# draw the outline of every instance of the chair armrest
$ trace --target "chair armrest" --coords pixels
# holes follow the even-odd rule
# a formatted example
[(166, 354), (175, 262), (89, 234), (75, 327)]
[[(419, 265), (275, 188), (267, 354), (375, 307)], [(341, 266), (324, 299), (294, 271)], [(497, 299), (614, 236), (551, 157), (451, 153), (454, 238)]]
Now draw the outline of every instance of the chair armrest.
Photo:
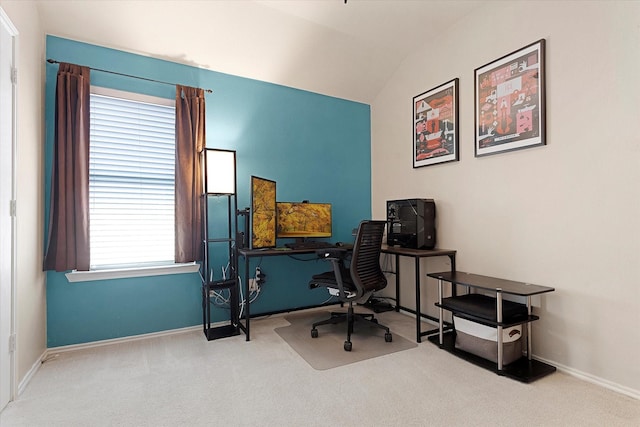
[[(325, 261), (330, 261), (332, 265), (332, 268), (338, 289), (339, 298), (345, 302), (348, 298), (348, 293), (344, 287), (343, 276), (343, 266), (351, 252), (348, 248), (338, 247), (333, 248), (326, 248), (318, 249), (315, 251), (318, 257)], [(344, 274), (349, 274), (348, 272)]]

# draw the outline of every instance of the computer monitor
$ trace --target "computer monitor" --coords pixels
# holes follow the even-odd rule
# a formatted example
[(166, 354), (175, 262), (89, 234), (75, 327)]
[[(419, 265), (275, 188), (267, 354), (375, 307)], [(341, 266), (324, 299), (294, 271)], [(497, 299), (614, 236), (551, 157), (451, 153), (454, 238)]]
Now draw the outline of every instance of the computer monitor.
[(271, 180), (255, 176), (251, 176), (251, 240), (250, 238), (251, 249), (270, 248), (276, 246), (276, 222), (277, 218), (276, 207), (276, 182)]
[(300, 241), (310, 238), (324, 238), (331, 237), (332, 233), (332, 215), (331, 204), (327, 203), (291, 202), (277, 202), (277, 238), (295, 238)]

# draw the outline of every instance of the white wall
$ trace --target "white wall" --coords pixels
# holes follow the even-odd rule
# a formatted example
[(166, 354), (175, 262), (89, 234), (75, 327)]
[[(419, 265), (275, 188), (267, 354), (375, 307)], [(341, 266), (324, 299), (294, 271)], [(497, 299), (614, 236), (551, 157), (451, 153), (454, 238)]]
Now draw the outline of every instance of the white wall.
[[(640, 351), (640, 224), (639, 192), (640, 166), (638, 127), (640, 91), (636, 78), (640, 73), (640, 2), (513, 2), (497, 2), (479, 10), (447, 32), (424, 42), (424, 49), (406, 60), (372, 105), (373, 209), (375, 218), (384, 218), (385, 200), (406, 197), (433, 197), (437, 201), (439, 246), (458, 250), (458, 269), (556, 287), (556, 291), (541, 299), (540, 321), (534, 323), (534, 354), (558, 365), (640, 396), (640, 367), (635, 361)], [(34, 2), (0, 0), (0, 4), (19, 31), (18, 180), (18, 378), (21, 382), (46, 348), (45, 278), (42, 269), (43, 198), (42, 175), (44, 37)], [(547, 39), (547, 146), (476, 159), (473, 155), (473, 69), (541, 38)], [(412, 169), (411, 153), (412, 125), (412, 97), (456, 77), (460, 77), (460, 162)], [(403, 287), (404, 304), (413, 307), (411, 279)], [(429, 269), (446, 269), (446, 264), (429, 260)], [(414, 277), (407, 262), (403, 278)], [(433, 305), (433, 294), (423, 305)]]
[[(537, 300), (541, 320), (533, 323), (533, 354), (568, 370), (633, 395), (640, 396), (640, 365), (636, 362), (640, 351), (640, 160), (640, 83), (640, 1), (522, 2), (491, 2), (444, 33), (424, 42), (424, 49), (406, 60), (372, 105), (373, 212), (375, 218), (385, 218), (385, 200), (412, 197), (435, 198), (437, 206), (438, 246), (457, 250), (458, 270), (555, 287), (557, 291)], [(474, 157), (473, 83), (474, 69), (542, 38), (546, 39), (547, 79), (547, 146), (479, 158)], [(459, 76), (460, 80), (460, 162), (412, 169), (412, 97)], [(412, 295), (412, 283), (404, 283), (405, 295)], [(413, 277), (407, 263), (403, 277)], [(434, 263), (429, 269), (448, 268)], [(411, 296), (403, 302), (413, 308)], [(432, 307), (433, 298), (422, 305)]]
[(42, 150), (44, 129), (43, 117), (44, 103), (44, 35), (41, 29), (39, 17), (34, 3), (30, 1), (14, 1), (0, 0), (0, 4), (19, 32), (17, 58), (18, 77), (17, 170), (17, 308), (17, 379), (19, 384), (38, 362), (46, 348), (46, 293), (45, 276), (42, 270), (43, 237), (43, 154)]

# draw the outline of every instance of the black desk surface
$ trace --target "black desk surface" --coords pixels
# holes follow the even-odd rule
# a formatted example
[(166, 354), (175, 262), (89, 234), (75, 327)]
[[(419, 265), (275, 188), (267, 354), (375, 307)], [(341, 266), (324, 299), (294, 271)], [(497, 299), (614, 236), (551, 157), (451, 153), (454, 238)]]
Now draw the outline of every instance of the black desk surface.
[[(293, 249), (286, 247), (278, 247), (276, 248), (252, 249), (247, 248), (237, 249), (241, 256), (246, 257), (275, 256), (291, 255), (304, 254), (315, 254), (316, 250), (321, 249), (328, 249), (326, 248), (311, 248)], [(336, 249), (341, 248), (336, 246), (330, 246), (327, 248)], [(345, 250), (349, 250), (351, 248), (344, 247)]]
[[(293, 249), (286, 247), (277, 247), (275, 248), (253, 249), (246, 248), (238, 249), (238, 252), (243, 256), (255, 257), (256, 256), (273, 256), (284, 255), (307, 254), (311, 254), (315, 253), (317, 249), (327, 249), (325, 248), (311, 248)], [(457, 250), (443, 249), (438, 248), (430, 249), (417, 249), (405, 248), (397, 246), (392, 246), (382, 245), (382, 253), (395, 254), (416, 257), (425, 257), (449, 255), (455, 255)], [(353, 250), (353, 244), (346, 244), (343, 246), (329, 246), (329, 248), (343, 248), (347, 250)]]
[(501, 290), (502, 292), (515, 295), (526, 296), (534, 295), (554, 291), (554, 288), (526, 283), (462, 272), (458, 271), (454, 272), (448, 271), (435, 273), (428, 273), (427, 276), (453, 283), (493, 291)]
[(456, 250), (444, 249), (437, 248), (431, 249), (418, 249), (406, 248), (398, 246), (394, 246), (382, 245), (382, 252), (385, 253), (416, 257), (446, 256), (452, 255), (456, 255)]

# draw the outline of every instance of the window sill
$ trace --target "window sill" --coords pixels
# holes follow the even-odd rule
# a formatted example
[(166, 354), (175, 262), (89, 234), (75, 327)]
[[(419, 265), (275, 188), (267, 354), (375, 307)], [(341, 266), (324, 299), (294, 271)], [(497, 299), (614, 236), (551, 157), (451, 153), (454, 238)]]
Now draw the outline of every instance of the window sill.
[(104, 270), (86, 271), (74, 271), (65, 274), (69, 282), (79, 282), (139, 277), (145, 277), (163, 275), (189, 273), (199, 272), (199, 265), (196, 262), (188, 263), (165, 265), (149, 267), (128, 268)]

